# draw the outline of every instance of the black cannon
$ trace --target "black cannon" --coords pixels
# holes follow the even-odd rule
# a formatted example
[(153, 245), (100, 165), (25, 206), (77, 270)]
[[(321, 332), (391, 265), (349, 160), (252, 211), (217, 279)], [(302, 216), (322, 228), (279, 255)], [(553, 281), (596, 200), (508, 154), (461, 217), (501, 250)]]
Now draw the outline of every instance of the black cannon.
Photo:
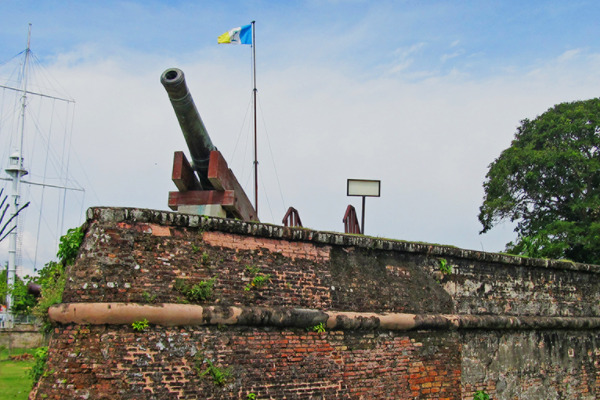
[(215, 189), (208, 179), (208, 168), (210, 155), (211, 151), (216, 151), (217, 149), (213, 144), (201, 118), (186, 84), (184, 73), (180, 69), (174, 68), (165, 70), (161, 76), (161, 82), (167, 92), (176, 115), (191, 156), (191, 167), (197, 172), (200, 182), (202, 191)]
[(220, 206), (227, 217), (239, 218), (248, 221), (258, 221), (257, 215), (245, 192), (228, 166), (221, 154), (213, 144), (199, 114), (186, 84), (184, 73), (179, 68), (169, 68), (161, 76), (161, 83), (165, 87), (179, 123), (191, 156), (191, 164), (186, 158), (182, 151), (175, 152), (172, 180), (180, 191), (169, 193), (169, 207), (174, 210), (179, 210), (179, 206), (185, 206), (185, 211), (217, 216), (223, 216), (219, 208), (213, 206)]

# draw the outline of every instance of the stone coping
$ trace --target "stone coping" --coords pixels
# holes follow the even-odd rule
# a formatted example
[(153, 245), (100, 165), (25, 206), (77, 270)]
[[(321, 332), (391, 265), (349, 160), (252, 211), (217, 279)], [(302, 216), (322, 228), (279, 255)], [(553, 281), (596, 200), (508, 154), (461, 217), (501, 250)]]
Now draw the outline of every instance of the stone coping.
[(421, 330), (497, 329), (520, 330), (547, 329), (566, 329), (579, 330), (600, 328), (600, 318), (574, 317), (528, 317), (452, 314), (435, 314), (365, 313), (277, 307), (206, 306), (168, 303), (153, 305), (130, 303), (65, 303), (50, 307), (48, 312), (51, 321), (63, 324), (70, 323), (100, 325), (104, 324), (127, 325), (146, 319), (149, 324), (172, 326), (223, 325), (254, 326), (268, 326), (284, 328), (313, 328), (321, 324), (328, 330), (389, 330), (398, 331)]
[(328, 245), (353, 246), (367, 249), (384, 250), (425, 254), (440, 257), (452, 257), (478, 261), (528, 267), (532, 267), (600, 273), (600, 266), (567, 261), (544, 259), (538, 259), (479, 251), (462, 249), (451, 246), (397, 240), (331, 232), (319, 231), (303, 228), (294, 228), (256, 222), (246, 222), (241, 220), (204, 216), (167, 211), (133, 208), (107, 207), (93, 207), (88, 209), (86, 214), (88, 223), (96, 220), (102, 222), (135, 222), (159, 224), (164, 226), (187, 227), (203, 230), (211, 230), (230, 233), (285, 240), (309, 242)]

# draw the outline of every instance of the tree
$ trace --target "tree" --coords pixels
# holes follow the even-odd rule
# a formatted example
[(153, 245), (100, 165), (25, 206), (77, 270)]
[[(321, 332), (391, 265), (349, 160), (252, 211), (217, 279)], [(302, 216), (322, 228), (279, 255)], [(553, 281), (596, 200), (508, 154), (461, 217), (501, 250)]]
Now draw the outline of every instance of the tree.
[(15, 284), (13, 285), (7, 285), (7, 270), (5, 269), (0, 272), (0, 304), (6, 305), (6, 297), (9, 293), (13, 298), (13, 304), (10, 311), (14, 314), (21, 314), (25, 315), (30, 314), (32, 309), (36, 304), (36, 300), (34, 296), (28, 293), (27, 286), (29, 283), (34, 281), (34, 277), (26, 276), (22, 279), (16, 275)]
[(485, 195), (483, 204), (480, 208), (479, 220), (483, 226), (481, 233), (485, 233), (502, 220), (518, 221), (515, 230), (518, 235), (516, 241), (507, 244), (507, 251), (513, 254), (520, 254), (534, 257), (565, 258), (579, 262), (600, 264), (600, 99), (595, 99), (558, 104), (533, 120), (523, 119), (512, 142), (490, 166), (484, 184)]

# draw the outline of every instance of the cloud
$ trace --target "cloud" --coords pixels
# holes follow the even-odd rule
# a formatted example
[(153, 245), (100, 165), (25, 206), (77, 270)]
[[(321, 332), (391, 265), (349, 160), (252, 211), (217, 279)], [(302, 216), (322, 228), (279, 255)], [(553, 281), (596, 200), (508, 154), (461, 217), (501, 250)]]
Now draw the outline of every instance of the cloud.
[[(314, 59), (284, 67), (263, 65), (259, 75), (259, 96), (262, 112), (259, 116), (259, 164), (268, 202), (261, 183), (260, 219), (279, 224), (288, 206), (296, 207), (307, 227), (333, 231), (343, 230), (341, 220), (347, 204), (352, 203), (360, 210), (360, 199), (345, 197), (346, 178), (382, 179), (382, 198), (367, 199), (366, 234), (455, 245), (460, 247), (498, 251), (515, 236), (509, 223), (479, 237), (478, 209), (483, 195), (482, 185), (488, 166), (510, 143), (520, 119), (535, 117), (556, 103), (594, 97), (600, 78), (597, 55), (581, 51), (577, 64), (564, 64), (559, 57), (524, 72), (516, 71), (475, 79), (457, 69), (447, 75), (422, 69), (410, 58), (426, 45), (422, 42), (395, 51), (397, 74), (367, 75)], [(251, 93), (247, 66), (235, 62), (239, 57), (231, 52), (187, 56), (183, 62), (150, 54), (112, 51), (108, 54), (90, 46), (83, 46), (59, 55), (46, 67), (77, 101), (73, 147), (82, 165), (73, 161), (73, 175), (87, 190), (85, 197), (67, 208), (65, 228), (79, 225), (81, 206), (101, 205), (167, 209), (167, 193), (175, 188), (170, 179), (173, 152), (187, 149), (159, 77), (166, 68), (176, 66), (184, 70), (197, 106), (215, 145), (221, 150), (243, 186), (252, 179), (248, 119), (243, 123)], [(55, 238), (48, 236), (42, 244), (44, 262), (55, 253)], [(282, 202), (263, 124), (263, 115), (285, 203)], [(35, 238), (35, 231), (30, 229), (24, 237)], [(235, 159), (231, 156), (241, 133)], [(414, 72), (404, 71), (408, 65), (414, 66)], [(34, 251), (27, 241), (27, 253)], [(33, 211), (27, 220), (36, 219)]]
[(426, 46), (426, 43), (422, 42), (413, 45), (407, 48), (405, 47), (397, 48), (393, 53), (394, 58), (395, 60), (387, 66), (387, 73), (394, 74), (402, 71), (413, 65), (414, 59), (408, 57), (417, 52)]
[(421, 42), (410, 46), (410, 47), (406, 48), (406, 47), (397, 48), (394, 52), (399, 58), (405, 58), (414, 53), (422, 49), (426, 46), (426, 43), (422, 42)]
[(463, 54), (464, 54), (464, 50), (460, 50), (450, 54), (443, 54), (440, 58), (441, 62), (443, 63), (450, 59), (457, 57)]
[(565, 51), (564, 53), (559, 56), (557, 60), (560, 62), (564, 62), (570, 60), (571, 60), (581, 53), (581, 49), (573, 49), (571, 50)]

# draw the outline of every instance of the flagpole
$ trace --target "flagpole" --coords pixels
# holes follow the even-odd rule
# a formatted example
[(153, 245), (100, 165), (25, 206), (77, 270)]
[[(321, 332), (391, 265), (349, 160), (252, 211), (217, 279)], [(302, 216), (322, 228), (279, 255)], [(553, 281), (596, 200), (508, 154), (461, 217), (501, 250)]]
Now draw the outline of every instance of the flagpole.
[(254, 111), (254, 172), (255, 194), (255, 206), (256, 218), (258, 221), (258, 171), (257, 148), (257, 98), (256, 77), (255, 40), (255, 21), (251, 21), (252, 29), (252, 49), (253, 71), (253, 89)]

